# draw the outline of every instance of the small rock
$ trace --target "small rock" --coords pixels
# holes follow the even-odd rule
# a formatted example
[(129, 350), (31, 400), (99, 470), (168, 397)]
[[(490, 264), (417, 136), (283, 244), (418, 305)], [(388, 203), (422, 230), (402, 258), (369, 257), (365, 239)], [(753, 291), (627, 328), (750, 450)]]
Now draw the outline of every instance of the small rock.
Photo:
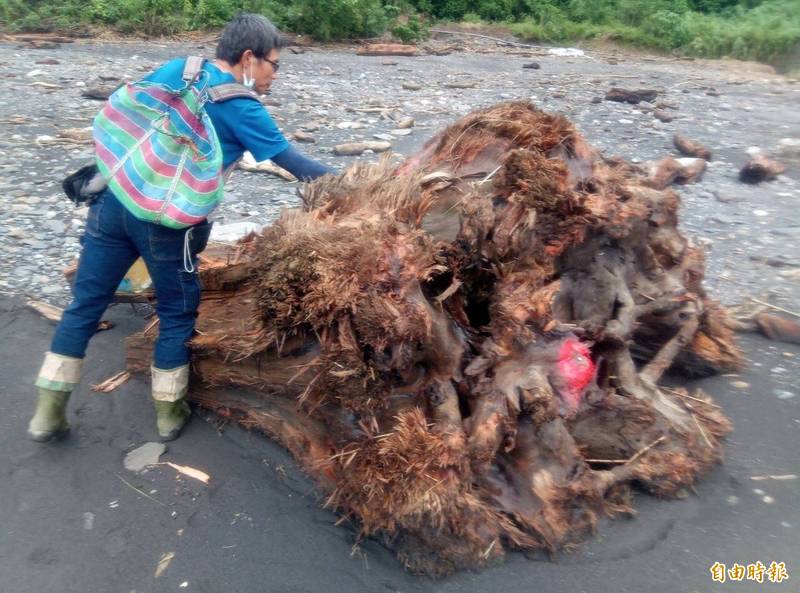
[(417, 91), (422, 89), (422, 86), (418, 84), (414, 83), (403, 83), (401, 87), (405, 90)]
[(106, 101), (110, 96), (119, 87), (113, 86), (101, 86), (99, 87), (95, 87), (89, 88), (82, 92), (81, 96), (88, 99), (102, 101)]
[(400, 120), (397, 124), (397, 129), (408, 129), (414, 127), (416, 121), (411, 117), (407, 117)]
[(603, 99), (602, 97), (596, 97), (598, 96), (594, 97), (593, 97), (591, 101), (592, 104), (598, 104), (602, 103)]
[(160, 457), (166, 451), (166, 446), (162, 443), (148, 442), (127, 454), (124, 459), (123, 464), (128, 471), (135, 472), (141, 471), (150, 465), (157, 463)]
[(53, 58), (50, 58), (46, 59), (38, 60), (34, 63), (41, 65), (56, 65), (60, 64), (59, 60)]
[(653, 112), (654, 117), (659, 120), (666, 123), (672, 122), (675, 117), (659, 109), (655, 109)]
[(356, 143), (347, 143), (336, 145), (333, 149), (333, 154), (340, 156), (357, 156), (362, 154), (367, 149), (367, 145), (361, 141)]
[(295, 131), (292, 135), (293, 139), (298, 142), (309, 143), (316, 143), (316, 138), (311, 134), (307, 132), (301, 131)]
[(800, 138), (784, 138), (778, 141), (777, 151), (779, 155), (792, 158), (800, 158)]
[(44, 226), (57, 235), (63, 235), (66, 229), (66, 225), (63, 222), (56, 220), (49, 220), (44, 223)]
[(381, 64), (385, 66), (395, 66), (399, 63), (398, 62), (387, 58), (382, 60)]
[(740, 389), (747, 389), (750, 387), (749, 383), (742, 381), (733, 381), (731, 384), (733, 388)]
[(313, 132), (318, 130), (319, 129), (319, 125), (317, 123), (313, 122), (308, 122), (301, 124), (297, 127), (301, 130), (308, 132)]
[(367, 149), (377, 153), (381, 153), (391, 149), (393, 143), (384, 141), (366, 141), (363, 143)]
[(394, 135), (395, 136), (404, 136), (408, 135), (412, 133), (412, 130), (408, 129), (392, 129), (394, 130), (390, 130), (390, 134)]
[(530, 69), (539, 70), (541, 67), (539, 63), (537, 62), (531, 62), (529, 63), (523, 64), (522, 68), (526, 69)]
[(363, 123), (357, 122), (341, 122), (335, 126), (339, 129), (360, 129), (364, 127)]

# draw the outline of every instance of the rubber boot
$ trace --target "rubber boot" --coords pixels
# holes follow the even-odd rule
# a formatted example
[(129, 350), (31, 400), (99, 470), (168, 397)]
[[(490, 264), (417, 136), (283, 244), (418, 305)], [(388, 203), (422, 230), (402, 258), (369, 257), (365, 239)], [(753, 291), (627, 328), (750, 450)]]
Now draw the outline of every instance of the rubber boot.
[(38, 399), (35, 413), (29, 424), (28, 433), (31, 439), (38, 442), (45, 442), (64, 436), (70, 429), (66, 419), (66, 408), (70, 395), (80, 379), (83, 359), (47, 352), (35, 384), (38, 389)]
[(154, 401), (159, 438), (162, 442), (171, 441), (178, 437), (191, 416), (191, 410), (185, 399), (188, 385), (189, 371), (189, 366), (185, 365), (174, 369), (167, 370), (151, 367), (152, 379), (152, 396)]
[(159, 435), (159, 439), (163, 442), (175, 440), (180, 434), (183, 428), (191, 417), (191, 410), (187, 402), (183, 399), (173, 402), (169, 402), (154, 400), (157, 420), (157, 427)]
[(35, 413), (29, 424), (28, 431), (29, 437), (36, 442), (46, 442), (65, 436), (69, 430), (69, 425), (66, 419), (66, 410), (70, 392), (56, 391), (39, 387), (37, 405)]

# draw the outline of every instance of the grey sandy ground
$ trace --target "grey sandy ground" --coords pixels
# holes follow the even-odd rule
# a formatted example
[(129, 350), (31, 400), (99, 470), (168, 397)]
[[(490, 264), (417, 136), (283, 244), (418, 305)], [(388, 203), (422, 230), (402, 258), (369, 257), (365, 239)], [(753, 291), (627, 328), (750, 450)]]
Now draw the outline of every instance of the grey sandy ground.
[[(312, 487), (281, 448), (254, 434), (197, 419), (161, 459), (202, 469), (213, 477), (207, 487), (160, 465), (140, 475), (123, 470), (124, 453), (155, 437), (146, 384), (137, 378), (108, 395), (93, 394), (86, 387), (123, 369), (122, 339), (142, 323), (129, 307), (115, 307), (109, 315), (118, 328), (97, 336), (89, 351), (86, 377), (68, 414), (76, 428), (69, 440), (52, 447), (40, 447), (22, 438), (33, 404), (31, 384), (53, 329), (14, 298), (0, 302), (0, 593), (144, 593), (165, 591), (246, 592), (470, 591), (539, 592), (575, 591), (670, 592), (754, 591), (762, 587), (751, 583), (711, 583), (710, 564), (785, 561), (792, 578), (787, 584), (764, 584), (763, 591), (795, 591), (799, 573), (800, 480), (753, 481), (750, 476), (800, 474), (799, 349), (748, 337), (744, 340), (752, 366), (739, 377), (718, 377), (701, 383), (731, 415), (736, 430), (728, 440), (726, 464), (698, 483), (696, 491), (680, 501), (637, 500), (638, 517), (607, 524), (576, 553), (550, 560), (511, 555), (504, 566), (435, 582), (405, 574), (391, 554), (374, 541), (355, 544), (354, 532), (321, 507)], [(590, 142), (608, 153), (646, 160), (670, 153), (672, 132), (678, 131), (709, 144), (718, 157), (701, 183), (683, 188), (682, 226), (688, 235), (710, 247), (707, 284), (714, 296), (729, 304), (749, 295), (769, 298), (786, 308), (798, 309), (797, 271), (800, 267), (797, 163), (776, 182), (753, 188), (737, 183), (736, 172), (751, 144), (772, 151), (782, 137), (800, 137), (800, 85), (711, 65), (631, 58), (613, 66), (600, 59), (539, 58), (541, 71), (522, 70), (523, 56), (462, 54), (396, 60), (398, 66), (383, 66), (380, 58), (358, 58), (343, 50), (287, 55), (271, 111), (288, 133), (311, 121), (320, 125), (307, 152), (342, 166), (353, 159), (337, 159), (325, 150), (340, 142), (387, 133), (395, 126), (375, 113), (346, 111), (375, 101), (418, 120), (411, 135), (399, 137), (394, 147), (405, 155), (439, 127), (475, 107), (499, 100), (530, 98), (575, 120)], [(100, 75), (135, 77), (169, 57), (202, 51), (195, 45), (143, 44), (78, 44), (44, 52), (0, 44), (0, 121), (0, 251), (0, 291), (36, 295), (63, 304), (69, 296), (60, 271), (75, 254), (83, 218), (59, 195), (57, 181), (91, 155), (90, 147), (49, 145), (59, 128), (87, 126), (100, 104), (81, 99), (79, 83), (94, 87)], [(294, 187), (264, 176), (236, 173), (221, 219), (271, 221), (281, 207), (295, 204)], [(590, 101), (613, 85), (658, 87), (682, 118), (663, 125), (639, 107)], [(445, 81), (475, 79), (474, 89), (450, 89)], [(160, 578), (153, 577), (160, 558), (175, 553)], [(420, 91), (403, 90), (405, 80), (421, 84)], [(338, 123), (356, 121), (364, 128), (339, 128)], [(35, 64), (48, 57), (60, 60), (58, 65)], [(60, 84), (56, 90), (32, 83)]]
[[(25, 308), (19, 299), (1, 299), (0, 304), (0, 343), (4, 344), (0, 372), (0, 593), (149, 593), (174, 591), (299, 593), (414, 592), (665, 592), (755, 591), (754, 582), (713, 584), (708, 569), (714, 563), (785, 562), (792, 580), (763, 586), (765, 591), (795, 591), (800, 572), (800, 479), (752, 481), (752, 476), (799, 475), (800, 389), (796, 380), (800, 348), (777, 345), (754, 336), (744, 340), (753, 365), (739, 377), (718, 377), (699, 382), (731, 416), (736, 429), (726, 442), (727, 462), (697, 483), (695, 491), (682, 500), (657, 501), (645, 495), (636, 496), (637, 516), (603, 523), (597, 535), (576, 552), (551, 559), (510, 554), (505, 564), (476, 574), (465, 573), (437, 582), (406, 574), (390, 552), (372, 540), (355, 546), (355, 532), (348, 525), (334, 526), (337, 516), (323, 509), (311, 483), (295, 467), (286, 452), (266, 438), (229, 425), (220, 430), (217, 419), (198, 412), (181, 439), (171, 444), (160, 460), (201, 469), (212, 476), (208, 486), (160, 465), (136, 475), (123, 469), (124, 454), (156, 436), (146, 382), (135, 378), (110, 394), (96, 394), (87, 387), (118, 372), (124, 363), (121, 338), (142, 325), (141, 319), (126, 305), (111, 308), (108, 318), (118, 323), (116, 329), (98, 334), (90, 348), (85, 380), (75, 395), (68, 415), (75, 428), (65, 441), (46, 447), (23, 439), (33, 401), (32, 382), (53, 327)], [(174, 552), (172, 561), (158, 578), (153, 577), (161, 557)], [(731, 385), (737, 380), (750, 384), (745, 388)]]

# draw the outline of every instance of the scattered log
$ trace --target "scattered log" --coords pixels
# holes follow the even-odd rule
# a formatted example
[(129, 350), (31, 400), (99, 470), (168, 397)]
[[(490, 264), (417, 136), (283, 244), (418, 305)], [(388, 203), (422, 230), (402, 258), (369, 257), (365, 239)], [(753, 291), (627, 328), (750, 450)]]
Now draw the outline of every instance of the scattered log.
[(745, 183), (756, 184), (765, 181), (773, 180), (785, 171), (785, 166), (778, 162), (769, 158), (762, 154), (759, 154), (752, 158), (748, 163), (744, 165), (740, 171), (739, 176), (740, 181)]
[[(63, 314), (63, 309), (45, 302), (36, 300), (30, 300), (25, 304), (30, 308), (40, 314), (41, 316), (50, 321), (56, 323), (60, 322)], [(114, 323), (107, 320), (103, 320), (98, 323), (97, 331), (106, 331), (112, 329), (115, 327)]]
[(15, 41), (32, 43), (41, 42), (48, 42), (60, 44), (65, 43), (74, 43), (75, 39), (71, 37), (60, 35), (53, 33), (27, 33), (23, 34), (16, 34), (9, 37)]
[(650, 89), (643, 89), (631, 90), (617, 87), (613, 87), (605, 94), (605, 100), (617, 102), (625, 102), (633, 104), (637, 104), (641, 102), (653, 102), (660, 92)]
[[(664, 372), (699, 374), (735, 369), (742, 361), (722, 309), (703, 291), (704, 255), (677, 231), (679, 198), (673, 191), (650, 188), (643, 168), (599, 158), (567, 120), (522, 102), (501, 104), (469, 114), (428, 141), (419, 152), (399, 166), (358, 162), (338, 177), (327, 177), (305, 186), (302, 210), (287, 210), (273, 226), (235, 246), (210, 248), (200, 264), (204, 292), (194, 340), (192, 400), (246, 426), (259, 429), (283, 443), (327, 495), (326, 504), (386, 543), (410, 570), (436, 575), (484, 566), (501, 559), (507, 549), (555, 551), (574, 544), (592, 530), (599, 516), (631, 512), (630, 489), (635, 485), (659, 496), (677, 495), (722, 459), (721, 439), (731, 428), (721, 409), (705, 396), (659, 385)], [(151, 329), (127, 339), (128, 369), (147, 371), (155, 332)]]
[(707, 147), (696, 141), (687, 138), (679, 134), (675, 134), (673, 138), (673, 143), (676, 149), (682, 154), (686, 156), (700, 158), (710, 162), (713, 153)]
[(122, 371), (105, 380), (100, 383), (91, 385), (91, 389), (96, 392), (105, 393), (109, 393), (130, 379), (131, 375), (130, 371)]
[(668, 123), (672, 122), (675, 118), (674, 116), (662, 110), (657, 108), (653, 112), (654, 117), (660, 121), (665, 122), (663, 123)]
[(766, 313), (761, 313), (754, 318), (758, 329), (768, 338), (772, 340), (796, 344), (800, 344), (800, 323), (795, 320), (790, 320), (774, 314)]
[(478, 85), (476, 81), (454, 81), (452, 82), (447, 82), (443, 85), (447, 88), (456, 89), (467, 89), (474, 88)]
[(360, 56), (403, 56), (410, 57), (418, 55), (418, 49), (415, 45), (393, 44), (369, 44), (361, 46), (355, 53)]
[(650, 187), (660, 190), (665, 189), (674, 183), (681, 184), (685, 184), (694, 182), (700, 179), (705, 171), (706, 167), (706, 161), (699, 158), (687, 158), (675, 159), (671, 157), (666, 157), (660, 161), (644, 163), (644, 167), (649, 175), (649, 178), (646, 183)]
[(105, 101), (122, 85), (114, 86), (106, 85), (108, 86), (101, 86), (89, 88), (85, 90), (81, 93), (81, 96), (88, 99), (100, 101)]
[(238, 162), (237, 167), (242, 170), (253, 173), (266, 173), (280, 178), (290, 182), (297, 181), (297, 178), (291, 173), (269, 160), (265, 161), (257, 162), (250, 152), (245, 152), (241, 160)]
[(371, 150), (377, 153), (384, 152), (392, 148), (391, 142), (385, 141), (362, 141), (364, 142), (347, 143), (336, 145), (333, 150), (333, 154), (340, 156), (356, 156), (360, 155), (367, 150)]

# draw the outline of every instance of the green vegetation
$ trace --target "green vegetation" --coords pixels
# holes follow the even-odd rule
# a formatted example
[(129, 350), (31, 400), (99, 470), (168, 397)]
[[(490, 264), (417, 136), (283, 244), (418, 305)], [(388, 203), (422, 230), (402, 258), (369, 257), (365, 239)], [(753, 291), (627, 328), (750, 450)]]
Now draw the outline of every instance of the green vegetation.
[(536, 13), (511, 26), (514, 33), (528, 40), (560, 42), (598, 38), (687, 55), (703, 57), (729, 57), (773, 62), (800, 50), (800, 0), (777, 0), (734, 2), (723, 0), (652, 0), (648, 2), (637, 0), (568, 0), (563, 2), (551, 1), (540, 3)]
[(79, 31), (91, 25), (109, 26), (121, 32), (151, 35), (168, 35), (190, 30), (219, 28), (238, 11), (258, 12), (267, 15), (282, 29), (311, 35), (320, 40), (373, 37), (388, 32), (400, 41), (413, 42), (426, 38), (429, 24), (439, 20), (510, 23), (514, 33), (528, 40), (563, 43), (591, 39), (600, 39), (688, 55), (710, 57), (727, 56), (771, 62), (788, 62), (800, 52), (800, 0), (0, 0), (0, 23), (5, 29), (15, 31)]

